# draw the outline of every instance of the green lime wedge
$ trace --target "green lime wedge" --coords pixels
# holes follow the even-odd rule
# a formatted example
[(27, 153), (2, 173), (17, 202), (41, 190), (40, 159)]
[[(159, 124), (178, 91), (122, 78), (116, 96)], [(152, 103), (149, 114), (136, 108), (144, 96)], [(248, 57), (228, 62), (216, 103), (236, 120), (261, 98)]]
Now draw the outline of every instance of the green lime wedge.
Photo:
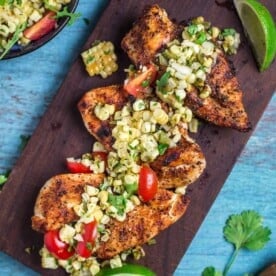
[(234, 0), (234, 4), (236, 8), (238, 14), (243, 26), (245, 33), (249, 39), (256, 60), (259, 68), (261, 72), (267, 69), (273, 61), (275, 57), (276, 53), (276, 29), (274, 20), (272, 16), (266, 7), (256, 0)]

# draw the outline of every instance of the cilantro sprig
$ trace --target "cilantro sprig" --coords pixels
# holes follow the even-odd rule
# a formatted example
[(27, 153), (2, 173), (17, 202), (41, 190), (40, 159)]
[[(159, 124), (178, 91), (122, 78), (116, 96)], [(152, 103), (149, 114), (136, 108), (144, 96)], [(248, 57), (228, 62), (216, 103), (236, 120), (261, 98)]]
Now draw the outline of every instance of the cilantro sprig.
[(206, 267), (202, 273), (202, 276), (226, 276), (235, 261), (240, 250), (245, 249), (252, 251), (254, 251), (262, 249), (270, 239), (271, 231), (268, 227), (264, 227), (262, 223), (264, 219), (256, 211), (248, 210), (241, 213), (232, 215), (228, 218), (224, 227), (223, 232), (225, 240), (232, 244), (233, 244), (234, 248), (233, 252), (223, 272), (217, 271), (213, 266)]
[(82, 16), (81, 13), (73, 13), (68, 11), (68, 7), (66, 5), (62, 10), (57, 12), (55, 18), (69, 17), (68, 25), (70, 26), (74, 24), (78, 18), (79, 19)]

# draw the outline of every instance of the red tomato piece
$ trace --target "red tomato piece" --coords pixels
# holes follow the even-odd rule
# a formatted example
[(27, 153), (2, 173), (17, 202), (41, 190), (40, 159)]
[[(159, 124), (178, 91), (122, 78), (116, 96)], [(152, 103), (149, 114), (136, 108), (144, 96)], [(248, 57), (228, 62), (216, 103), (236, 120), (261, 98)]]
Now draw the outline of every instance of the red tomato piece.
[(139, 178), (138, 193), (141, 198), (144, 202), (146, 202), (152, 199), (153, 199), (157, 192), (158, 186), (158, 179), (154, 171), (149, 167), (145, 165), (143, 165), (140, 171)]
[(157, 73), (157, 69), (155, 65), (151, 64), (147, 67), (147, 70), (141, 72), (132, 78), (128, 79), (129, 80), (125, 83), (124, 88), (127, 92), (135, 97), (140, 97), (146, 90), (156, 78)]
[(87, 224), (84, 224), (82, 236), (83, 237), (83, 241), (79, 241), (76, 248), (76, 253), (80, 256), (86, 258), (90, 257), (92, 253), (93, 247), (94, 246), (97, 235), (97, 222), (95, 221), (93, 221)]
[(40, 39), (40, 38), (48, 33), (55, 28), (57, 22), (55, 18), (56, 13), (52, 11), (49, 11), (37, 22), (33, 25), (29, 27), (24, 30), (23, 35), (28, 39), (32, 41), (34, 41)]
[(90, 173), (92, 172), (90, 168), (86, 166), (81, 163), (72, 161), (68, 161), (67, 159), (67, 166), (68, 170), (72, 173)]
[(74, 255), (74, 250), (69, 250), (69, 245), (60, 240), (59, 235), (59, 231), (57, 230), (51, 230), (53, 231), (48, 231), (44, 236), (44, 242), (45, 246), (49, 252), (59, 259), (61, 259), (65, 260), (69, 258), (73, 255)]

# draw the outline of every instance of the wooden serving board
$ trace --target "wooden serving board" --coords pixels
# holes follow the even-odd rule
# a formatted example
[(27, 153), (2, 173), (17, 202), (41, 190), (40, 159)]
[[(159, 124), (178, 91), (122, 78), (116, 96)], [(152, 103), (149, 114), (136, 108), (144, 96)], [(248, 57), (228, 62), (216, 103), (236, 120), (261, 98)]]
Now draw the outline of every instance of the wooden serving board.
[[(49, 271), (41, 269), (38, 250), (42, 245), (42, 235), (35, 232), (31, 229), (31, 218), (36, 197), (41, 187), (45, 181), (56, 174), (66, 172), (65, 163), (65, 158), (69, 156), (78, 156), (90, 150), (93, 140), (84, 127), (76, 106), (78, 101), (85, 92), (92, 88), (118, 83), (122, 83), (125, 76), (124, 70), (130, 63), (126, 55), (120, 48), (120, 41), (140, 14), (145, 5), (157, 2), (162, 7), (168, 11), (169, 16), (179, 22), (197, 16), (202, 15), (214, 24), (220, 27), (233, 27), (242, 32), (240, 23), (234, 11), (223, 6), (217, 5), (214, 0), (172, 1), (151, 1), (141, 0), (134, 1), (112, 0), (85, 44), (84, 49), (88, 48), (94, 40), (109, 40), (115, 43), (118, 56), (120, 69), (117, 73), (105, 80), (96, 77), (90, 78), (85, 71), (80, 57), (76, 60), (52, 103), (40, 123), (12, 172), (7, 183), (0, 195), (1, 208), (0, 217), (0, 249), (30, 267), (44, 275), (63, 275), (63, 271)], [(243, 147), (246, 143), (252, 132), (240, 133), (234, 130), (203, 124), (199, 131), (194, 138), (201, 146), (207, 160), (207, 168), (202, 177), (188, 188), (188, 194), (191, 199), (191, 203), (185, 216), (172, 226), (157, 237), (157, 244), (153, 246), (145, 246), (146, 256), (141, 262), (155, 271), (159, 275), (171, 275), (175, 269), (224, 183)], [(257, 70), (250, 50), (242, 33), (242, 47), (233, 60), (241, 87), (244, 91), (244, 103), (254, 130), (258, 121), (276, 88), (276, 80), (275, 76), (276, 62), (267, 72), (260, 74)], [(276, 5), (275, 1), (266, 0), (262, 2), (270, 9), (275, 19), (276, 15)], [(29, 247), (33, 249), (30, 255), (24, 251)]]

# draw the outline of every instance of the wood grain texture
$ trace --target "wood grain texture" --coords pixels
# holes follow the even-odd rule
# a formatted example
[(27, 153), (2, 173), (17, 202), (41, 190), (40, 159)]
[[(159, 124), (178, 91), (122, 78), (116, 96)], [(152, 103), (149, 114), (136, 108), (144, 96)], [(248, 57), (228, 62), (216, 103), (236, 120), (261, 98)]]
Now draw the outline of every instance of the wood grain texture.
[[(82, 94), (90, 88), (123, 80), (124, 75), (122, 70), (115, 76), (105, 82), (99, 79), (91, 79), (85, 75), (79, 58), (71, 69), (69, 74), (33, 136), (28, 146), (16, 166), (6, 187), (1, 195), (1, 202), (6, 208), (0, 215), (1, 226), (4, 220), (8, 227), (1, 228), (0, 248), (23, 262), (40, 271), (37, 256), (24, 254), (24, 248), (34, 243), (41, 244), (41, 236), (34, 233), (27, 222), (31, 216), (33, 203), (40, 186), (52, 175), (64, 171), (64, 158), (70, 155), (77, 155), (88, 150), (91, 146), (92, 140), (83, 127), (75, 105)], [(158, 245), (147, 249), (148, 257), (143, 261), (159, 273), (157, 275), (170, 275), (177, 265), (216, 196), (243, 146), (251, 133), (247, 134), (240, 134), (235, 131), (204, 125), (196, 138), (202, 146), (209, 164), (205, 176), (191, 187), (189, 193), (193, 202), (187, 215), (178, 223), (158, 237)], [(267, 72), (261, 75), (257, 71), (248, 48), (245, 44), (234, 60), (238, 75), (245, 93), (245, 104), (249, 112), (249, 116), (254, 126), (259, 118), (275, 88), (275, 80), (271, 76), (275, 69), (275, 65)], [(87, 43), (85, 48), (95, 39), (101, 38), (114, 41), (118, 46), (122, 36), (140, 12), (143, 6), (142, 0), (137, 7), (133, 2), (124, 3), (124, 12), (118, 9), (122, 1), (112, 1), (100, 22)], [(179, 8), (179, 4), (160, 0), (160, 4), (166, 8), (170, 14), (178, 20), (202, 14), (214, 23), (220, 26), (235, 26), (239, 29), (240, 25), (233, 13), (223, 9), (218, 9), (211, 1), (201, 6), (202, 10), (198, 11), (201, 1), (195, 1), (188, 3), (184, 10)], [(120, 59), (122, 67), (128, 63), (126, 56), (119, 50)], [(275, 14), (275, 5), (267, 3)], [(12, 228), (13, 221), (17, 221), (17, 228)], [(14, 204), (11, 198), (18, 198), (18, 203)], [(37, 156), (43, 156), (42, 160), (37, 160)], [(24, 239), (17, 240), (23, 233)], [(6, 237), (10, 237), (10, 241), (8, 243)], [(109, 27), (111, 23), (112, 27), (112, 33)], [(216, 16), (222, 13), (222, 17)], [(108, 25), (106, 22), (108, 14)]]

